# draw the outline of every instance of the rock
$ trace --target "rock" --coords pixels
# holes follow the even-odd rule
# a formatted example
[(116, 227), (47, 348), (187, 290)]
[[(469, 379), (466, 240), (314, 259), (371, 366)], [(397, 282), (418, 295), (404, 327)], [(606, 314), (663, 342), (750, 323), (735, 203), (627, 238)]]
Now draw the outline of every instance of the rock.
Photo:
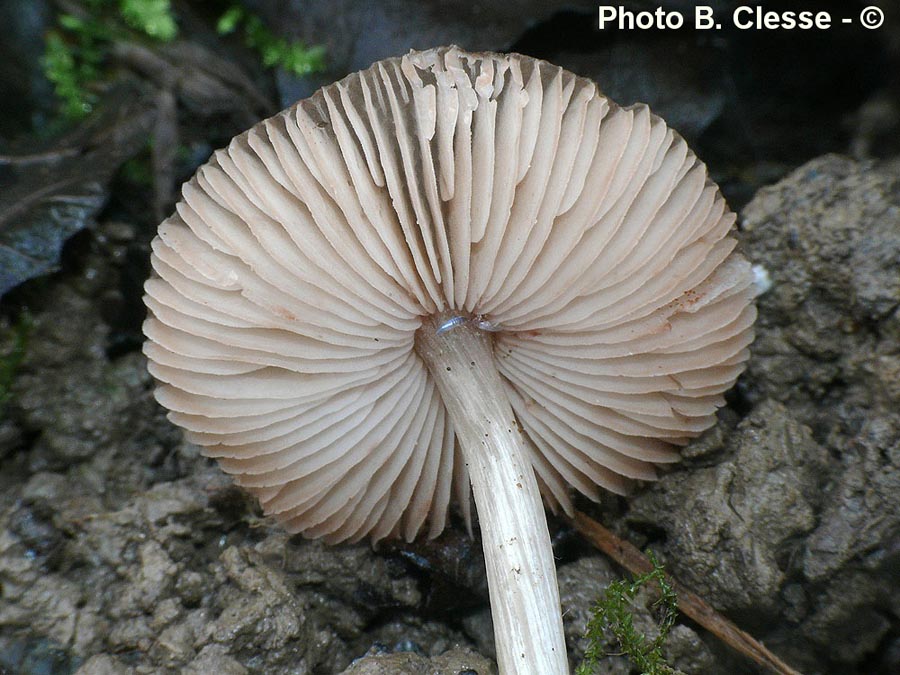
[(672, 629), (666, 641), (664, 652), (668, 663), (682, 672), (687, 674), (700, 673), (709, 673), (719, 671), (714, 655), (695, 630), (683, 624), (676, 624)]
[(783, 405), (769, 401), (753, 411), (725, 441), (724, 451), (727, 458), (711, 467), (680, 466), (632, 501), (628, 519), (632, 525), (662, 527), (668, 534), (665, 552), (669, 569), (674, 575), (720, 610), (749, 610), (766, 613), (775, 610), (780, 588), (792, 570), (794, 541), (814, 528), (820, 476), (828, 460), (826, 452), (812, 439), (810, 430), (797, 423)]
[(118, 659), (110, 655), (96, 655), (87, 660), (75, 673), (75, 675), (133, 675), (134, 670), (126, 666)]
[[(369, 607), (372, 613), (388, 607), (414, 607), (421, 602), (422, 596), (417, 584), (406, 573), (406, 566), (390, 558), (373, 557), (370, 546), (363, 544), (351, 546), (330, 547), (320, 541), (312, 541), (294, 549), (291, 558), (286, 561), (286, 569), (290, 572), (294, 582), (314, 586), (334, 596), (364, 607)], [(286, 542), (287, 536), (274, 538), (268, 542), (273, 546), (264, 553), (271, 555)]]
[[(776, 185), (763, 189), (743, 211), (741, 227), (752, 255), (766, 259), (775, 283), (772, 293), (764, 299), (763, 305), (771, 310), (774, 322), (796, 317), (797, 309), (806, 317), (832, 306), (858, 323), (884, 320), (900, 305), (900, 275), (896, 274), (900, 261), (900, 230), (897, 226), (900, 215), (900, 175), (880, 170), (874, 164), (831, 155), (809, 162)], [(838, 336), (822, 336), (830, 341)]]
[(304, 619), (304, 607), (291, 591), (287, 580), (282, 572), (264, 564), (257, 552), (232, 546), (223, 551), (215, 568), (216, 575), (222, 582), (224, 608), (215, 620), (207, 625), (198, 639), (205, 639), (228, 646), (229, 650), (238, 653), (245, 651), (250, 653), (259, 649), (270, 651), (282, 649), (290, 642), (295, 652), (300, 652), (310, 641)]
[(807, 541), (803, 564), (805, 576), (812, 581), (825, 581), (833, 574), (852, 561), (867, 567), (880, 568), (883, 560), (897, 555), (896, 547), (900, 520), (897, 509), (900, 498), (900, 414), (866, 421), (853, 441), (846, 446), (841, 458), (841, 467), (835, 483), (831, 487), (824, 510), (820, 517), (818, 526)]
[(497, 671), (491, 662), (473, 651), (457, 647), (438, 656), (428, 657), (409, 652), (397, 653), (371, 653), (357, 660), (346, 670), (342, 671), (342, 675), (493, 675)]
[(786, 403), (795, 417), (809, 426), (834, 459), (821, 479), (822, 490), (816, 509), (816, 526), (797, 553), (807, 591), (793, 610), (799, 626), (780, 638), (802, 666), (821, 668), (823, 659), (842, 672), (880, 647), (882, 639), (897, 627), (900, 590), (896, 577), (900, 555), (900, 349), (900, 164), (863, 162), (830, 155), (809, 162), (776, 185), (761, 191), (742, 215), (747, 255), (767, 266), (775, 284), (760, 300), (759, 336), (746, 378), (745, 394), (751, 402), (770, 395)]
[[(114, 364), (107, 362), (104, 352), (105, 331), (99, 323), (76, 328), (71, 325), (72, 317), (83, 315), (82, 300), (73, 295), (71, 303), (61, 303), (60, 315), (50, 314), (36, 319), (27, 354), (14, 387), (15, 402), (21, 412), (24, 425), (28, 430), (41, 430), (37, 468), (54, 468), (66, 463), (85, 460), (103, 449), (130, 437), (139, 426), (135, 402), (146, 396), (150, 381), (143, 371), (143, 360), (134, 354)], [(97, 391), (102, 391), (104, 396), (97, 398)]]
[(577, 562), (560, 566), (557, 571), (561, 605), (563, 609), (564, 627), (570, 661), (576, 664), (581, 662), (588, 644), (585, 635), (588, 623), (593, 615), (592, 608), (608, 585), (620, 576), (607, 559), (599, 556), (580, 558)]
[[(759, 301), (758, 337), (746, 379), (746, 392), (752, 403), (771, 396), (786, 403), (822, 439), (832, 432), (845, 435), (860, 426), (867, 410), (900, 407), (897, 345), (900, 341), (900, 207), (900, 172), (836, 156), (827, 156), (808, 163), (774, 186), (762, 190), (742, 213), (743, 242), (749, 258), (766, 266), (774, 285)], [(834, 406), (844, 406), (840, 415), (832, 414)]]
[(227, 647), (220, 645), (209, 645), (201, 651), (200, 655), (184, 668), (183, 675), (207, 675), (213, 673), (220, 675), (246, 675), (249, 671), (236, 660), (227, 654)]
[(493, 623), (491, 613), (489, 606), (486, 606), (479, 610), (471, 612), (465, 615), (462, 620), (462, 626), (466, 633), (473, 641), (479, 652), (493, 659), (496, 659), (496, 649), (493, 632)]
[(66, 675), (79, 666), (81, 660), (67, 652), (64, 646), (44, 638), (33, 638), (21, 640), (16, 640), (7, 635), (0, 634), (0, 672), (27, 675)]

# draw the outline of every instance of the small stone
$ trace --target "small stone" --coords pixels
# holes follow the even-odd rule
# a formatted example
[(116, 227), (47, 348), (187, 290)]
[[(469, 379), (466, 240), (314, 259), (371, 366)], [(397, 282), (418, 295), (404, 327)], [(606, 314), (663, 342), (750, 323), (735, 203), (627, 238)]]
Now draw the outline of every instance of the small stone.
[(86, 661), (82, 665), (75, 673), (75, 675), (133, 675), (134, 670), (124, 664), (119, 660), (113, 656), (104, 654), (99, 654), (91, 657)]
[(204, 647), (199, 656), (189, 663), (182, 671), (183, 675), (245, 675), (250, 672), (235, 659), (228, 655), (228, 649), (222, 645), (209, 645)]

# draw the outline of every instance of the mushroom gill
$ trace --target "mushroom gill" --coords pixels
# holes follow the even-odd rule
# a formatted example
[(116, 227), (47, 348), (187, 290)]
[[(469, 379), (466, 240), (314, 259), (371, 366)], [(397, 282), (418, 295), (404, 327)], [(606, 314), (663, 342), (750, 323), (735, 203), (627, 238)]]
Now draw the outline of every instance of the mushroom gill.
[(753, 274), (728, 235), (735, 218), (686, 142), (643, 105), (622, 108), (603, 96), (593, 82), (530, 57), (440, 48), (388, 59), (333, 84), (237, 137), (197, 172), (152, 244), (154, 277), (146, 284), (146, 354), (169, 417), (290, 530), (334, 541), (441, 533), (453, 494), (468, 520), (471, 462), (460, 452), (458, 423), (448, 411), (439, 336), (472, 334), (499, 375), (497, 388), (515, 414), (501, 425), (524, 431), (520, 443), (546, 501), (570, 512), (570, 486), (595, 499), (598, 486), (622, 493), (631, 479), (653, 479), (656, 465), (678, 460), (677, 448), (713, 424), (715, 411), (745, 365), (755, 316)]

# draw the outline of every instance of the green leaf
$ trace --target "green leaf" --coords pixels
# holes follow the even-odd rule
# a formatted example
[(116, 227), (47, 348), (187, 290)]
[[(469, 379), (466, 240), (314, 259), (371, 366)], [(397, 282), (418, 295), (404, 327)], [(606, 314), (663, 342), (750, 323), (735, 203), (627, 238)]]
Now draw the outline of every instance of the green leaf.
[(84, 29), (85, 25), (85, 21), (78, 17), (67, 14), (61, 14), (58, 19), (60, 26), (71, 31), (79, 31)]
[(170, 41), (176, 37), (178, 29), (170, 4), (170, 0), (121, 0), (120, 10), (123, 17), (128, 24), (152, 38), (162, 41)]
[(325, 65), (325, 49), (321, 46), (309, 48), (299, 42), (294, 41), (290, 42), (271, 33), (258, 16), (248, 15), (245, 21), (245, 39), (248, 46), (254, 49), (259, 53), (264, 65), (268, 67), (280, 67), (293, 74), (302, 76), (322, 70)]
[(221, 35), (227, 35), (234, 32), (244, 16), (244, 12), (243, 8), (237, 5), (232, 5), (219, 19), (216, 26), (216, 31)]

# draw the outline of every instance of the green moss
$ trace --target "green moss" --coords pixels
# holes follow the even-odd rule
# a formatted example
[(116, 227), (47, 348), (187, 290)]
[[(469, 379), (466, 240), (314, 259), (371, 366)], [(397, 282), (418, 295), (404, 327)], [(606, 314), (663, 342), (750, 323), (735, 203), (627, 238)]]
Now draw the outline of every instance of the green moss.
[(221, 35), (227, 35), (233, 33), (238, 27), (245, 16), (246, 12), (240, 5), (232, 5), (218, 20), (216, 28), (217, 32)]
[[(627, 656), (643, 675), (670, 675), (676, 671), (666, 663), (662, 651), (663, 644), (675, 620), (677, 605), (675, 592), (666, 578), (664, 569), (651, 551), (648, 555), (653, 565), (653, 570), (630, 581), (622, 580), (611, 583), (593, 609), (593, 615), (588, 624), (585, 636), (589, 641), (589, 646), (585, 653), (585, 659), (576, 671), (576, 675), (592, 675), (599, 672), (600, 661), (605, 657), (612, 655), (605, 647), (607, 631), (611, 632), (620, 647), (620, 653)], [(633, 602), (640, 589), (653, 581), (660, 589), (660, 598), (651, 606), (658, 614), (658, 635), (652, 640), (637, 632), (633, 624)]]
[(79, 119), (90, 113), (96, 104), (96, 97), (91, 87), (103, 78), (110, 47), (116, 41), (138, 40), (151, 41), (169, 41), (177, 35), (177, 25), (168, 0), (83, 0), (80, 14), (63, 13), (58, 16), (56, 27), (47, 33), (42, 64), (45, 75), (54, 86), (62, 116), (69, 119)]
[(169, 0), (120, 0), (120, 10), (122, 18), (133, 28), (151, 38), (163, 41), (170, 41), (177, 36), (178, 28)]
[(242, 6), (234, 4), (222, 15), (217, 23), (217, 31), (222, 35), (231, 34), (243, 27), (244, 42), (259, 54), (265, 67), (280, 67), (291, 73), (300, 76), (323, 70), (325, 51), (323, 46), (308, 47), (297, 41), (291, 41), (275, 36), (265, 25), (260, 18), (247, 12)]
[(53, 85), (60, 104), (60, 111), (65, 117), (75, 119), (85, 116), (93, 109), (96, 100), (84, 84), (92, 79), (84, 74), (86, 64), (78, 59), (73, 48), (58, 31), (51, 31), (46, 38), (42, 65), (45, 75)]
[[(45, 75), (54, 87), (62, 117), (75, 120), (85, 117), (96, 105), (95, 85), (108, 75), (108, 59), (111, 47), (116, 42), (164, 43), (176, 39), (179, 31), (177, 17), (169, 0), (83, 0), (72, 7), (72, 13), (59, 14), (54, 28), (47, 33), (42, 64)], [(258, 17), (248, 12), (240, 4), (233, 4), (222, 16), (217, 25), (218, 33), (225, 35), (241, 28), (246, 44), (259, 54), (262, 62), (268, 67), (281, 67), (294, 74), (304, 75), (324, 68), (324, 47), (310, 47), (275, 36)]]

